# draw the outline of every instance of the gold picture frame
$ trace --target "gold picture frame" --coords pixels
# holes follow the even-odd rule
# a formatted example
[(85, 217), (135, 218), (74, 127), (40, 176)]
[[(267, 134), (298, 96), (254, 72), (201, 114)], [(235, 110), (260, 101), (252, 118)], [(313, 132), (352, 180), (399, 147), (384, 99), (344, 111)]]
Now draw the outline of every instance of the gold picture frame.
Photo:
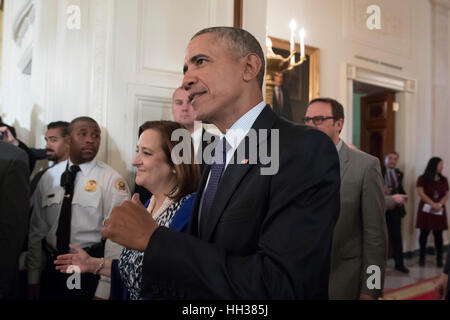
[[(309, 46), (305, 46), (305, 51), (306, 55), (309, 60), (309, 95), (308, 97), (309, 101), (316, 98), (320, 96), (319, 83), (320, 85), (320, 49), (313, 47)], [(289, 41), (274, 37), (269, 36), (269, 38), (272, 42), (272, 47), (288, 51), (290, 50), (290, 45)], [(295, 45), (295, 51), (300, 53), (300, 46), (297, 42)]]

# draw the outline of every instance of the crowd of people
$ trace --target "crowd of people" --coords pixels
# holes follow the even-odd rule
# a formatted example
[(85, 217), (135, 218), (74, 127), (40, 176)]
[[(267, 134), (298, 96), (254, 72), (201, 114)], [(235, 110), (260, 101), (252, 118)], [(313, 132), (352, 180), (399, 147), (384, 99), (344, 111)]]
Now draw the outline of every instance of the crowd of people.
[[(262, 90), (265, 66), (263, 51), (255, 38), (244, 30), (228, 27), (215, 27), (201, 30), (193, 36), (186, 49), (182, 86), (174, 91), (172, 99), (173, 121), (147, 121), (139, 127), (136, 155), (132, 163), (136, 170), (134, 194), (119, 173), (105, 163), (96, 159), (101, 141), (101, 129), (93, 118), (82, 116), (67, 122), (61, 121), (49, 123), (45, 136), (45, 150), (31, 149), (17, 139), (14, 128), (0, 123), (0, 244), (3, 254), (0, 264), (0, 299), (58, 300), (127, 299), (349, 299), (373, 300), (382, 297), (389, 238), (392, 244), (396, 271), (409, 272), (403, 261), (401, 219), (407, 214), (404, 206), (407, 196), (402, 184), (403, 174), (397, 167), (399, 155), (394, 151), (386, 155), (385, 165), (381, 166), (378, 159), (344, 142), (340, 137), (344, 122), (344, 107), (334, 99), (320, 98), (310, 101), (304, 119), (305, 125), (298, 125), (279, 116), (263, 100)], [(420, 266), (425, 264), (427, 237), (433, 232), (438, 267), (443, 267), (443, 248), (442, 231), (447, 229), (446, 210), (449, 189), (447, 179), (442, 175), (443, 161), (433, 157), (416, 183), (420, 201), (416, 224), (420, 231)], [(267, 149), (277, 153), (278, 171), (273, 174), (262, 174), (264, 168), (270, 165), (257, 151), (255, 155), (251, 143), (256, 144), (256, 150)], [(175, 153), (178, 142), (171, 138), (179, 130), (186, 130), (191, 138), (180, 162)], [(444, 272), (436, 288), (443, 298), (446, 294), (450, 263), (448, 254)], [(53, 165), (30, 178), (35, 161), (46, 157)], [(220, 135), (210, 134), (198, 121), (214, 124), (220, 131)], [(255, 134), (256, 140), (249, 139), (251, 131), (268, 132), (268, 136)], [(212, 163), (204, 162), (205, 150), (211, 150)], [(80, 277), (72, 286), (73, 272)]]

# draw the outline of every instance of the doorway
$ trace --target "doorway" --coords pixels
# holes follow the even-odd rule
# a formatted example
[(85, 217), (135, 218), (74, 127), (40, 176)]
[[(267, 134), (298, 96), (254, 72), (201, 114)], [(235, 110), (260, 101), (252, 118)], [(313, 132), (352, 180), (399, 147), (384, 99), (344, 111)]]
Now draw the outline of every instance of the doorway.
[(395, 149), (395, 120), (396, 92), (397, 91), (353, 80), (353, 144), (360, 149), (378, 158), (381, 164), (383, 163), (384, 155)]

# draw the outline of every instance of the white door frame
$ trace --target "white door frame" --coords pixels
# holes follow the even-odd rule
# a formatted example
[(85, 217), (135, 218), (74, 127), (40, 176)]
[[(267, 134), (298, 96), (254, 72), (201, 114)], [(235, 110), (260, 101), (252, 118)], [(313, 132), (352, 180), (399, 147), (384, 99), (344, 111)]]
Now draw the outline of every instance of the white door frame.
[(346, 140), (353, 144), (353, 81), (356, 81), (398, 91), (398, 100), (406, 101), (404, 95), (407, 93), (415, 93), (417, 89), (416, 80), (404, 78), (373, 70), (353, 64), (347, 62), (346, 69), (346, 97), (347, 101), (346, 105), (347, 107), (345, 111), (346, 117), (346, 127), (344, 131), (346, 134)]

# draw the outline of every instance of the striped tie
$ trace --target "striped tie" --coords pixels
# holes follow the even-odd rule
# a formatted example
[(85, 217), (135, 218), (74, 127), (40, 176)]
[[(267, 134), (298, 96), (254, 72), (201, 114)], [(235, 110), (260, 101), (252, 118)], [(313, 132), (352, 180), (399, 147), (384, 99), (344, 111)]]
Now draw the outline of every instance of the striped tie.
[(212, 203), (214, 199), (225, 165), (226, 161), (226, 153), (228, 144), (224, 136), (221, 142), (215, 150), (214, 160), (211, 166), (209, 181), (207, 186), (205, 190), (202, 205), (201, 215), (200, 222), (200, 231), (206, 230), (205, 229), (210, 212)]

